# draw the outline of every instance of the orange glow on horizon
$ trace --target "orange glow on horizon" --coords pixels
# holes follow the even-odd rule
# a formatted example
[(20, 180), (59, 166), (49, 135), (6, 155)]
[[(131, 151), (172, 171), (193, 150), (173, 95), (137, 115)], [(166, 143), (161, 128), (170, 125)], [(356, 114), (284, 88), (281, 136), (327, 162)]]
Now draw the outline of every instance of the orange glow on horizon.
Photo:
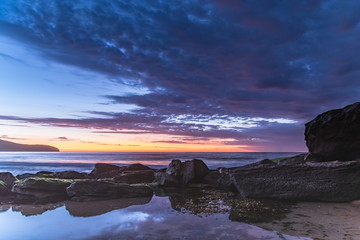
[(249, 146), (227, 145), (215, 144), (210, 142), (208, 143), (197, 144), (189, 143), (185, 144), (165, 143), (157, 144), (141, 143), (117, 146), (116, 144), (112, 145), (106, 145), (93, 143), (89, 144), (80, 143), (68, 144), (63, 144), (52, 145), (59, 148), (63, 152), (257, 152), (254, 150), (249, 148)]
[(109, 142), (105, 143), (90, 142), (80, 141), (53, 141), (38, 139), (40, 140), (13, 140), (3, 139), (10, 141), (23, 144), (35, 144), (48, 145), (56, 147), (62, 152), (258, 152), (249, 146), (243, 145), (226, 145), (219, 141), (203, 141), (196, 143), (158, 143), (136, 142), (132, 142), (128, 144), (121, 144)]
[(62, 152), (257, 152), (257, 149), (249, 145), (236, 145), (235, 139), (209, 138), (205, 140), (200, 138), (192, 140), (185, 140), (189, 136), (175, 136), (164, 134), (112, 134), (96, 133), (91, 129), (56, 127), (32, 124), (27, 124), (28, 127), (8, 126), (3, 134), (1, 139), (22, 144), (37, 144), (48, 145), (56, 147)]

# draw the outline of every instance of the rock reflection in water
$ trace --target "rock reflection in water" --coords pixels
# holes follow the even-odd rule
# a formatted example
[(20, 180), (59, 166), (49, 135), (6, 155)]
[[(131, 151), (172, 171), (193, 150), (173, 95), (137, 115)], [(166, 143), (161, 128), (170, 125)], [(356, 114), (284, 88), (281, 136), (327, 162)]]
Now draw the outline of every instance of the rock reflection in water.
[(152, 198), (153, 197), (131, 198), (113, 199), (109, 200), (87, 201), (83, 202), (69, 201), (65, 203), (66, 209), (70, 214), (71, 216), (78, 217), (88, 217), (100, 215), (113, 211), (113, 210), (126, 208), (133, 205), (142, 205), (146, 204), (150, 202)]
[(229, 219), (233, 221), (250, 223), (265, 222), (283, 218), (290, 209), (291, 205), (285, 202), (268, 200), (263, 200), (245, 199), (230, 192), (209, 190), (187, 189), (189, 190), (169, 194), (169, 198), (173, 209), (179, 212), (193, 214), (202, 217), (212, 215), (218, 213), (229, 213)]
[(19, 204), (12, 205), (12, 210), (15, 212), (19, 212), (24, 216), (29, 216), (40, 215), (46, 212), (47, 211), (53, 210), (60, 207), (64, 205), (63, 203), (48, 203), (50, 204), (33, 205), (25, 204), (17, 205)]

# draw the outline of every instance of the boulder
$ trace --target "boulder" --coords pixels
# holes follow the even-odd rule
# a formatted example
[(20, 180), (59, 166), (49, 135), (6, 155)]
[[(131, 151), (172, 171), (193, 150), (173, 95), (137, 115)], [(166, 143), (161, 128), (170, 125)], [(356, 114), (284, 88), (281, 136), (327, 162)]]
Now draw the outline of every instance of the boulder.
[(0, 172), (0, 181), (2, 181), (5, 185), (6, 188), (11, 189), (14, 183), (17, 179), (12, 173), (8, 172)]
[(306, 144), (310, 154), (306, 161), (332, 161), (336, 160), (343, 161), (348, 161), (360, 158), (360, 103), (358, 102), (340, 109), (332, 110), (321, 114), (311, 121), (305, 124), (305, 136)]
[(97, 178), (95, 179), (104, 178), (112, 178), (122, 173), (126, 168), (127, 167), (120, 167), (115, 165), (103, 163), (97, 163), (92, 171), (89, 175), (90, 178)]
[(29, 178), (23, 179), (17, 182), (13, 186), (12, 191), (18, 195), (23, 196), (33, 197), (42, 199), (47, 198), (52, 198), (63, 199), (67, 196), (66, 192), (66, 188), (70, 185), (72, 181), (63, 179), (45, 178), (41, 178), (37, 177), (35, 178)]
[(153, 192), (149, 186), (143, 185), (135, 185), (137, 184), (132, 185), (123, 183), (115, 183), (110, 181), (100, 180), (93, 180), (91, 181), (83, 181), (73, 182), (66, 190), (69, 197), (76, 199), (88, 199), (98, 198), (102, 199), (107, 198), (105, 199), (118, 198), (126, 198), (143, 197), (152, 196)]
[(210, 172), (210, 171), (206, 165), (202, 160), (194, 159), (190, 161), (181, 162), (180, 160), (172, 160), (172, 161), (166, 171), (166, 173), (174, 178), (178, 181), (183, 185), (187, 185), (191, 182), (198, 182)]
[(229, 170), (230, 179), (238, 191), (243, 197), (252, 198), (292, 199), (300, 200), (319, 201), (344, 202), (360, 199), (360, 160), (356, 161), (342, 162), (337, 161), (331, 162), (307, 162), (303, 164), (288, 165), (268, 164), (257, 164), (234, 168)]

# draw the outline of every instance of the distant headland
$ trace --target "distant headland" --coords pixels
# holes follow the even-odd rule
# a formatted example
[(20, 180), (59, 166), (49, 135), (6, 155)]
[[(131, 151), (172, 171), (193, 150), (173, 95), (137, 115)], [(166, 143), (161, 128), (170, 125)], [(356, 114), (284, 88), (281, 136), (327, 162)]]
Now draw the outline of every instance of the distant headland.
[(59, 149), (55, 147), (47, 145), (33, 145), (21, 144), (3, 140), (0, 139), (0, 153), (1, 151), (18, 152), (59, 152)]

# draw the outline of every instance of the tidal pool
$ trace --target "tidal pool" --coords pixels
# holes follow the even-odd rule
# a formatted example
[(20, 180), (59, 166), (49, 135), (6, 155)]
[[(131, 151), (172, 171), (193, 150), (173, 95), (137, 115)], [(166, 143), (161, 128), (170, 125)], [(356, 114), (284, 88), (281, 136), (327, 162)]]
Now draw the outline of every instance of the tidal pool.
[(173, 209), (173, 204), (168, 197), (155, 197), (149, 198), (120, 199), (84, 202), (64, 202), (52, 204), (34, 205), (11, 205), (1, 204), (0, 209), (0, 239), (13, 240), (24, 240), (77, 239), (153, 239), (221, 239), (272, 240), (284, 239), (291, 240), (310, 239), (310, 238), (291, 236), (274, 231), (265, 230), (256, 226), (239, 222), (229, 221), (229, 213), (196, 214), (185, 211), (177, 211)]

